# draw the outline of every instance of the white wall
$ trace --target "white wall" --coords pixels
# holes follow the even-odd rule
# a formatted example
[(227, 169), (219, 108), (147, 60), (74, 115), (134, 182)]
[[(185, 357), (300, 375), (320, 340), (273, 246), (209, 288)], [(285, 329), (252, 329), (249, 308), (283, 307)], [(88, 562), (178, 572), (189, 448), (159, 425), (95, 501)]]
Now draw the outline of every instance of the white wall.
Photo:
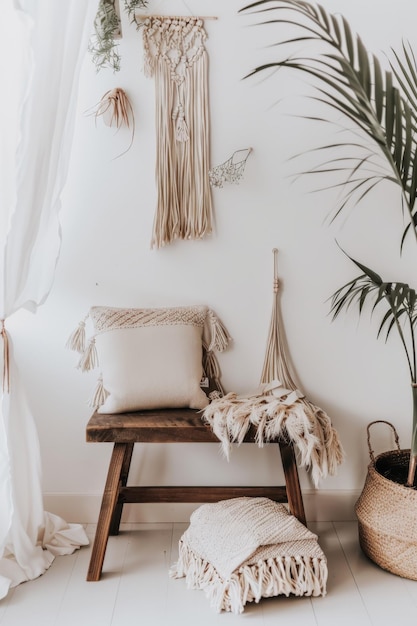
[[(51, 296), (36, 316), (20, 312), (8, 324), (35, 414), (42, 451), (45, 501), (47, 509), (65, 516), (70, 521), (95, 521), (111, 446), (85, 443), (85, 426), (91, 411), (87, 403), (95, 384), (96, 374), (82, 374), (75, 368), (76, 356), (63, 348), (69, 334), (92, 305), (133, 306), (164, 306), (199, 303), (210, 305), (222, 319), (233, 337), (233, 347), (219, 358), (227, 391), (247, 392), (259, 382), (272, 306), (272, 247), (278, 247), (282, 296), (281, 305), (287, 338), (300, 386), (312, 401), (330, 414), (348, 456), (336, 477), (326, 479), (316, 491), (303, 469), (300, 473), (309, 519), (353, 517), (353, 503), (363, 485), (367, 465), (366, 426), (372, 419), (389, 419), (397, 427), (403, 447), (407, 447), (411, 425), (411, 399), (404, 357), (395, 337), (386, 344), (375, 339), (377, 326), (364, 317), (359, 324), (355, 313), (331, 323), (327, 298), (357, 273), (335, 245), (335, 237), (349, 252), (393, 280), (413, 280), (414, 250), (407, 250), (401, 260), (398, 253), (402, 222), (396, 194), (387, 186), (352, 213), (348, 220), (331, 225), (324, 221), (334, 207), (334, 193), (311, 193), (307, 180), (289, 181), (296, 165), (287, 158), (328, 140), (325, 133), (332, 130), (295, 117), (291, 113), (308, 114), (312, 105), (305, 96), (311, 93), (298, 77), (282, 72), (267, 80), (242, 78), (260, 61), (274, 58), (275, 50), (264, 46), (276, 38), (272, 28), (250, 26), (257, 18), (238, 15), (244, 0), (187, 0), (187, 4), (194, 13), (219, 16), (218, 21), (207, 21), (210, 83), (212, 165), (220, 164), (238, 148), (253, 147), (242, 183), (213, 190), (216, 224), (216, 234), (202, 241), (178, 242), (158, 251), (149, 246), (156, 197), (154, 179), (155, 141), (154, 108), (154, 82), (142, 73), (142, 39), (123, 15), (122, 72), (104, 70), (97, 74), (88, 57), (82, 70), (76, 130), (71, 163), (62, 209), (62, 251)], [(249, 445), (233, 451), (230, 464), (221, 459), (217, 445), (140, 447), (135, 457), (131, 477), (144, 483), (276, 483), (277, 452), (274, 446), (259, 450)], [(327, 10), (342, 12), (370, 49), (379, 54), (400, 46), (403, 35), (415, 43), (415, 8), (413, 0), (379, 3), (374, 0), (322, 0)], [(129, 131), (121, 130), (117, 135), (87, 113), (107, 90), (117, 86), (126, 90), (133, 104), (137, 123), (132, 149), (119, 159), (114, 159), (129, 143)], [(191, 507), (151, 506), (130, 508), (130, 519), (187, 519)], [(184, 2), (149, 3), (162, 13), (185, 13)], [(392, 446), (390, 436), (374, 434), (376, 447)]]

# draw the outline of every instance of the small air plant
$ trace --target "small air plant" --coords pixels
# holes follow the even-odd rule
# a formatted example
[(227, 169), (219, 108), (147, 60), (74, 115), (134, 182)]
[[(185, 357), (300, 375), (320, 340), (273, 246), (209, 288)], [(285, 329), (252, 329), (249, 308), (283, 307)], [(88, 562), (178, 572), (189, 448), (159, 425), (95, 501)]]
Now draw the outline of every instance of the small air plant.
[(127, 149), (115, 158), (118, 158), (127, 152), (133, 144), (135, 129), (135, 121), (133, 109), (129, 99), (125, 92), (122, 88), (113, 88), (105, 93), (99, 102), (95, 107), (93, 112), (96, 122), (99, 117), (102, 117), (105, 124), (110, 127), (114, 127), (118, 130), (124, 126), (132, 129), (131, 141)]

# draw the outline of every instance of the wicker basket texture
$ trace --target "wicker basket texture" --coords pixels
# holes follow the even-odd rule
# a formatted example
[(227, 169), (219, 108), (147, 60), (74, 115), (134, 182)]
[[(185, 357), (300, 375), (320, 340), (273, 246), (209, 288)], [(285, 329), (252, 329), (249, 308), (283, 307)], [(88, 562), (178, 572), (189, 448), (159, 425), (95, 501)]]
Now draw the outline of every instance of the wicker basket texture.
[[(368, 446), (371, 460), (363, 490), (356, 504), (355, 509), (358, 519), (359, 539), (362, 550), (368, 557), (382, 568), (392, 573), (408, 579), (417, 580), (417, 490), (403, 485), (386, 476), (406, 475), (411, 450), (400, 449), (398, 435), (393, 425), (383, 420), (378, 420), (368, 424)], [(370, 445), (370, 427), (377, 423), (386, 423), (394, 432), (397, 449), (383, 453), (375, 457)]]

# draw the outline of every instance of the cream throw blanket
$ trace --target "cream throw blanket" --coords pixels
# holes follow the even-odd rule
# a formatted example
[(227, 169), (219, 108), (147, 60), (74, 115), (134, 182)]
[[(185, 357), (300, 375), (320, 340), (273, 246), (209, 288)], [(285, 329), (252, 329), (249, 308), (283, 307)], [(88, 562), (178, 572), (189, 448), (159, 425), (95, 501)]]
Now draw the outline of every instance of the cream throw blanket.
[(321, 479), (337, 473), (337, 469), (344, 458), (344, 452), (337, 433), (329, 417), (323, 410), (306, 400), (300, 392), (284, 389), (278, 379), (247, 396), (240, 396), (232, 392), (222, 397), (213, 400), (204, 410), (202, 417), (203, 421), (208, 424), (221, 443), (223, 454), (229, 459), (231, 443), (241, 444), (251, 425), (256, 426), (256, 441), (260, 447), (271, 441), (275, 441), (279, 438), (292, 442), (299, 454), (299, 463), (310, 471), (315, 486), (319, 485)]
[(252, 601), (259, 602), (260, 598), (281, 595), (326, 595), (327, 561), (317, 541), (317, 535), (311, 532), (293, 516), (289, 514), (285, 506), (268, 499), (243, 497), (202, 505), (191, 516), (190, 525), (181, 538), (179, 546), (179, 561), (171, 568), (170, 575), (175, 578), (186, 577), (187, 586), (192, 589), (203, 589), (215, 611), (243, 612), (245, 604)]

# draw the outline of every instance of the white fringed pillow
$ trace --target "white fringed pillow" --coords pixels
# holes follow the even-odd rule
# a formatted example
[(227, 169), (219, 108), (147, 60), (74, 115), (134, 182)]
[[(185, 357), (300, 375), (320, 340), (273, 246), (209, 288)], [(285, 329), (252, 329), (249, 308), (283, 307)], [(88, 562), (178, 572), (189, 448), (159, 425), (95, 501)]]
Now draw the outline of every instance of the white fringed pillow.
[[(165, 308), (120, 308), (101, 306), (91, 307), (89, 314), (96, 332), (85, 349), (84, 321), (71, 337), (67, 346), (82, 353), (79, 367), (84, 371), (99, 366), (101, 371), (98, 387), (91, 404), (99, 413), (117, 413), (162, 408), (183, 408), (203, 409), (208, 403), (208, 397), (201, 387), (203, 374), (208, 375), (203, 365), (203, 353), (211, 354), (213, 349), (224, 350), (230, 338), (219, 320), (206, 305)], [(213, 357), (206, 359), (209, 364)], [(208, 339), (203, 336), (208, 333)]]

